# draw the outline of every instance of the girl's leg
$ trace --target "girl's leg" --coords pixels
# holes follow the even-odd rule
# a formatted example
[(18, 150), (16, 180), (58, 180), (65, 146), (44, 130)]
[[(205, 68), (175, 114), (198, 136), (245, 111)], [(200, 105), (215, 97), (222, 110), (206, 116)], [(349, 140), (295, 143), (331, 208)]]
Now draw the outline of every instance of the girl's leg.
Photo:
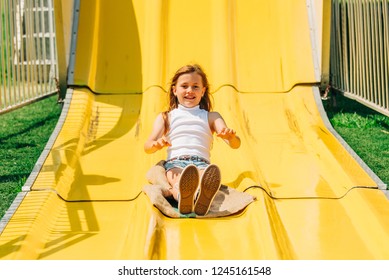
[(194, 199), (195, 193), (199, 183), (199, 173), (197, 167), (194, 165), (188, 165), (183, 169), (179, 169), (175, 168), (167, 172), (167, 178), (172, 187), (171, 192), (174, 198), (174, 199), (178, 201), (178, 209), (180, 213), (184, 214), (188, 214), (193, 212), (194, 203)]
[(201, 176), (200, 187), (200, 191), (199, 195), (195, 204), (194, 210), (197, 215), (203, 216), (207, 214), (214, 199), (220, 187), (221, 183), (221, 175), (220, 170), (217, 165), (211, 164), (205, 169), (200, 171)]
[(174, 198), (176, 200), (178, 200), (178, 194), (179, 190), (178, 185), (179, 179), (183, 169), (179, 168), (174, 168), (167, 171), (166, 174), (167, 179), (171, 187), (169, 190), (171, 194)]

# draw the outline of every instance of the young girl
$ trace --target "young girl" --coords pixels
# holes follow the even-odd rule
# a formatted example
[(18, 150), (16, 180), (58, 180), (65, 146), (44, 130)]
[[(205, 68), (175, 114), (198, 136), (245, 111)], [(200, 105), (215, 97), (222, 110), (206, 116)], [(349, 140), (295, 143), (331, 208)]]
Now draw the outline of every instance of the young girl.
[[(236, 149), (240, 147), (240, 139), (234, 130), (229, 128), (219, 113), (211, 112), (212, 108), (207, 77), (199, 65), (185, 65), (177, 71), (172, 79), (169, 94), (170, 102), (168, 111), (161, 113), (157, 116), (151, 133), (144, 146), (146, 153), (153, 153), (167, 146), (167, 159), (165, 164), (166, 176), (171, 187), (165, 195), (174, 197), (178, 202), (178, 210), (183, 214), (194, 212), (198, 215), (206, 215), (215, 196), (220, 187), (221, 177), (219, 168), (215, 165), (210, 163), (210, 151), (213, 141), (213, 133), (224, 140), (231, 148)], [(200, 190), (196, 199), (196, 192), (199, 185)]]

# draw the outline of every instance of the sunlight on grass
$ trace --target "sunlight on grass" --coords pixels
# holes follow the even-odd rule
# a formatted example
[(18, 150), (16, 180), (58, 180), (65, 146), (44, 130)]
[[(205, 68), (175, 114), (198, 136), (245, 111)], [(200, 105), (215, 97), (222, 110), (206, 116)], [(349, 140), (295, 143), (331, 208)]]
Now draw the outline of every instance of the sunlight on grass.
[(357, 112), (351, 113), (343, 113), (341, 112), (337, 114), (331, 119), (332, 124), (337, 127), (361, 128), (365, 128), (380, 127), (385, 123), (385, 116), (379, 115), (369, 115), (365, 117), (362, 116), (356, 113)]
[(343, 96), (338, 94), (336, 97), (337, 103), (336, 107), (327, 107), (327, 113), (331, 123), (335, 129), (351, 147), (385, 184), (389, 185), (389, 118), (379, 113)]
[(57, 98), (55, 95), (50, 97), (8, 113), (0, 115), (0, 212), (0, 217), (2, 217), (25, 182), (32, 170), (55, 126), (59, 117), (61, 110), (60, 106), (56, 102)]

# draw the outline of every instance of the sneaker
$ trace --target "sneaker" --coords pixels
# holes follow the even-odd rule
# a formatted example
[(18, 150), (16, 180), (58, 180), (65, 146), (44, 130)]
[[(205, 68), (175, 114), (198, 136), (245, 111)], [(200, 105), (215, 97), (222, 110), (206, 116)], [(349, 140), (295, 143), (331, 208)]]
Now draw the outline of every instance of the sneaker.
[(213, 200), (221, 185), (221, 176), (220, 169), (216, 165), (210, 164), (205, 170), (202, 176), (200, 184), (200, 192), (196, 202), (194, 211), (198, 215), (203, 216), (207, 214), (209, 210)]
[(193, 212), (194, 196), (198, 187), (199, 181), (199, 173), (197, 167), (194, 165), (187, 165), (183, 170), (180, 177), (179, 182), (179, 191), (178, 208), (180, 213), (184, 214), (188, 214)]

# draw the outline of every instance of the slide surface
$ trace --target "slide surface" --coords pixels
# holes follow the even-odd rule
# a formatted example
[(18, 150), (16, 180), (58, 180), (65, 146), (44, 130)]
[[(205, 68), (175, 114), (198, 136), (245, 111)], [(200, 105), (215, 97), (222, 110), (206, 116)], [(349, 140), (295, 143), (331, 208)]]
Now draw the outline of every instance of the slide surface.
[[(321, 11), (301, 0), (253, 1), (159, 0), (129, 1), (81, 0), (74, 53), (75, 59), (69, 70), (69, 87), (62, 118), (42, 161), (34, 170), (36, 174), (30, 187), (20, 194), (13, 213), (0, 234), (0, 259), (389, 259), (389, 202), (380, 186), (381, 182), (332, 131), (323, 115), (317, 85), (320, 81), (319, 61), (314, 46), (317, 41), (311, 29)], [(215, 108), (238, 133), (242, 140), (241, 149), (233, 150), (215, 137), (211, 160), (222, 169), (222, 184), (255, 195), (257, 200), (237, 215), (210, 219), (181, 218), (175, 219), (164, 216), (142, 191), (149, 168), (165, 157), (165, 150), (151, 155), (144, 154), (143, 145), (150, 132), (156, 115), (166, 109), (168, 81), (178, 68), (187, 63), (199, 63), (209, 75)]]

